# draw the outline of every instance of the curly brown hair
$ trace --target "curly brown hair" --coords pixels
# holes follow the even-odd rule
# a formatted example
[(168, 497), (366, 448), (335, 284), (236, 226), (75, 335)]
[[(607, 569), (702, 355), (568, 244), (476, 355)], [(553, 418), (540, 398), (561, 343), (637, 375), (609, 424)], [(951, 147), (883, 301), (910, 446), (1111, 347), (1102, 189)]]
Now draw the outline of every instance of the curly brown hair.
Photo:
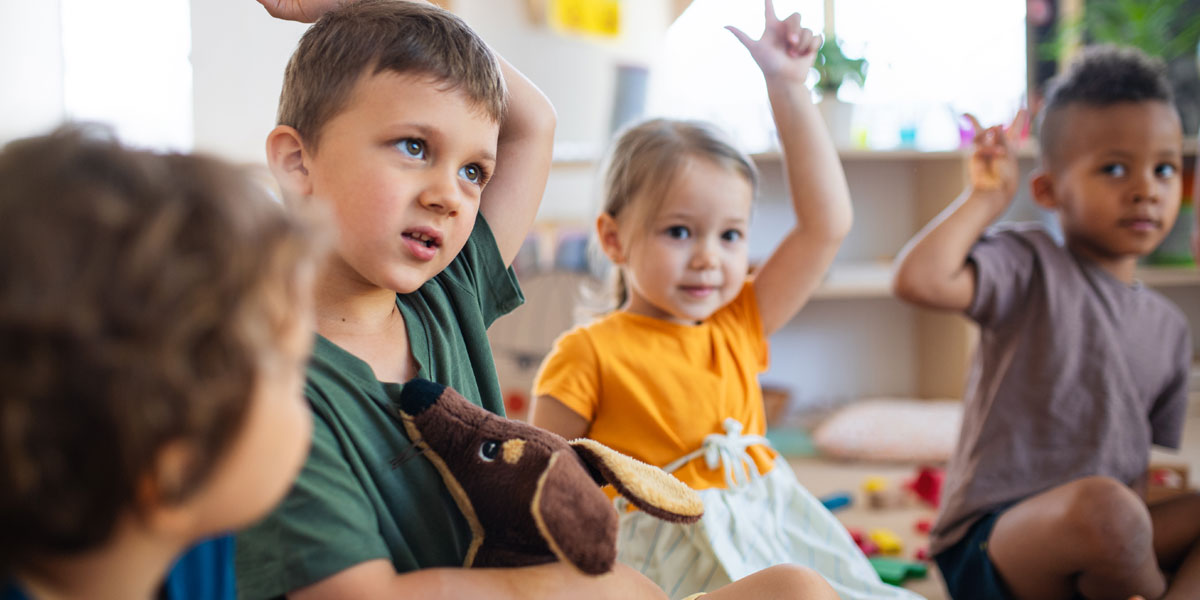
[(1050, 160), (1056, 156), (1062, 139), (1071, 133), (1063, 130), (1063, 111), (1071, 106), (1080, 105), (1095, 107), (1105, 107), (1122, 103), (1159, 102), (1174, 106), (1174, 99), (1165, 64), (1159, 59), (1148, 55), (1136, 48), (1103, 44), (1088, 47), (1071, 63), (1065, 72), (1056, 76), (1047, 84), (1044, 105), (1039, 116), (1039, 144), (1042, 155)]
[(137, 488), (168, 443), (182, 441), (197, 450), (182, 482), (160, 492), (166, 502), (182, 501), (199, 488), (240, 430), (259, 372), (280, 354), (278, 338), (295, 326), (295, 298), (324, 245), (322, 232), (288, 211), (234, 167), (213, 158), (129, 150), (102, 130), (67, 125), (48, 135), (11, 142), (0, 154), (0, 570), (38, 555), (66, 555), (94, 548), (109, 538), (120, 515), (139, 510)]
[(453, 90), (461, 91), (496, 123), (501, 122), (507, 104), (507, 91), (498, 61), (486, 44), (458, 17), (435, 6), (399, 0), (360, 0), (329, 11), (304, 33), (286, 68), (277, 117), (278, 124), (293, 126), (313, 149), (317, 148), (322, 128), (345, 107), (356, 84), (362, 77), (383, 72), (423, 74)]

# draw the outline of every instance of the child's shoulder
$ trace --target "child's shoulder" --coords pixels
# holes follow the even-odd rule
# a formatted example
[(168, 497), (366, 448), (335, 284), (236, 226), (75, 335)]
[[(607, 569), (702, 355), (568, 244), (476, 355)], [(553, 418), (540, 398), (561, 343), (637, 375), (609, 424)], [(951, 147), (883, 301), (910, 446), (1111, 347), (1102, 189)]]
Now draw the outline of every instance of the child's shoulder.
[(1074, 269), (1074, 261), (1070, 253), (1061, 241), (1061, 236), (1040, 223), (1034, 222), (1006, 222), (989, 227), (971, 249), (969, 256), (978, 267), (983, 263), (1004, 263), (1006, 270), (1032, 271), (1036, 268), (1050, 273)]
[(1065, 252), (1058, 235), (1041, 223), (1037, 222), (1003, 222), (989, 227), (981, 237), (980, 242), (991, 242), (1015, 244), (1021, 244), (1043, 252)]

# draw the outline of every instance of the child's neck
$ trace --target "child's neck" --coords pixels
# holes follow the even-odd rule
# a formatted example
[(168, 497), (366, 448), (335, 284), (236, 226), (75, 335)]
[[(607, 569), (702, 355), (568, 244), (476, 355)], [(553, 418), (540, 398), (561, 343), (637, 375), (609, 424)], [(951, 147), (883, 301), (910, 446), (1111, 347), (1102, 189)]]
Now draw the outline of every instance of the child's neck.
[(1100, 251), (1089, 243), (1067, 239), (1067, 247), (1071, 252), (1094, 263), (1118, 280), (1128, 285), (1133, 284), (1138, 257), (1126, 255), (1114, 256)]
[(327, 337), (371, 335), (389, 327), (396, 316), (396, 292), (376, 286), (356, 275), (350, 275), (348, 266), (336, 259), (332, 259), (318, 272), (315, 284), (315, 304), (318, 332)]
[(318, 276), (315, 292), (316, 326), (318, 333), (368, 364), (379, 381), (404, 382), (416, 375), (417, 366), (408, 343), (407, 327), (396, 303), (396, 292), (381, 288), (352, 284), (327, 272)]
[(76, 556), (38, 560), (34, 566), (18, 572), (18, 580), (32, 598), (39, 600), (56, 600), (60, 598), (85, 598), (99, 600), (150, 599), (156, 597), (171, 564), (183, 551), (187, 544), (153, 537), (129, 527), (119, 527), (112, 540), (101, 548)]

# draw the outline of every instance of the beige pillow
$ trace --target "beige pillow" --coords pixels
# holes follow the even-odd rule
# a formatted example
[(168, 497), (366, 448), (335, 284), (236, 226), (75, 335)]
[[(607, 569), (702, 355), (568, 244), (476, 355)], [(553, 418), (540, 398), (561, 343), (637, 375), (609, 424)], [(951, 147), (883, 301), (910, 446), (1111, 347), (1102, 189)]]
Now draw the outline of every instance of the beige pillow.
[(899, 462), (944, 463), (949, 459), (957, 440), (962, 418), (962, 403), (956, 400), (922, 400), (881, 398), (862, 400), (838, 410), (821, 424), (813, 434), (814, 445), (822, 456), (840, 459)]

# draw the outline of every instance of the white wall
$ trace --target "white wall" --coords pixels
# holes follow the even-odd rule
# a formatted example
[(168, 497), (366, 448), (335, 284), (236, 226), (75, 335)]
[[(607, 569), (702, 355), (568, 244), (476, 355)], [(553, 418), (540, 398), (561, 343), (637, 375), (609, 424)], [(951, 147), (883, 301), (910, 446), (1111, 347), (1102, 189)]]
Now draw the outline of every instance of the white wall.
[(0, 107), (0, 145), (15, 138), (42, 132), (59, 122), (64, 117), (60, 5), (58, 0), (0, 0), (0, 58)]
[(275, 113), (285, 65), (306, 25), (274, 19), (254, 0), (192, 0), (191, 5), (195, 146), (197, 150), (219, 154), (236, 161), (263, 163), (265, 136), (275, 125)]

